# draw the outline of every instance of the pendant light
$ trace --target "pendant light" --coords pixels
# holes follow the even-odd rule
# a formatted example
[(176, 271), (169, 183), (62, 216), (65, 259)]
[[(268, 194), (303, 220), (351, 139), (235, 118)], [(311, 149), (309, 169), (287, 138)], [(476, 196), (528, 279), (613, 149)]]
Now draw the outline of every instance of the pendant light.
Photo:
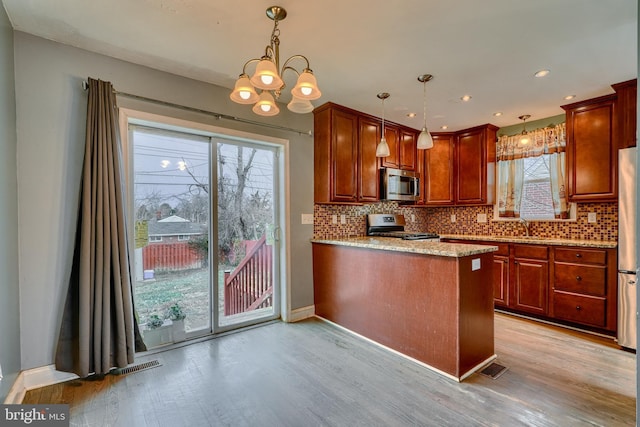
[(377, 97), (382, 100), (382, 124), (381, 139), (376, 149), (376, 157), (386, 157), (390, 155), (390, 149), (385, 137), (385, 113), (384, 102), (391, 94), (384, 92), (377, 94)]
[(521, 120), (523, 120), (523, 130), (520, 136), (519, 140), (519, 144), (522, 145), (527, 145), (530, 141), (530, 139), (526, 130), (526, 120), (530, 118), (532, 116), (530, 115), (522, 115), (518, 117)]
[(424, 74), (418, 77), (418, 81), (422, 82), (424, 86), (423, 96), (424, 118), (424, 123), (421, 131), (418, 137), (417, 144), (417, 149), (429, 149), (433, 147), (433, 141), (432, 137), (427, 128), (426, 119), (427, 119), (426, 110), (426, 83), (434, 77), (430, 74)]

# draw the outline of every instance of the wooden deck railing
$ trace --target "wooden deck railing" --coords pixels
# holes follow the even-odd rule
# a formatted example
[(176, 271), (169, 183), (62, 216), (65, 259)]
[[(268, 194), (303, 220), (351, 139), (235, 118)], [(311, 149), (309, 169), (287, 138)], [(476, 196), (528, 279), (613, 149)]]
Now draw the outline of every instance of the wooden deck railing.
[(260, 308), (271, 307), (273, 303), (272, 246), (267, 244), (265, 235), (248, 251), (240, 264), (231, 272), (224, 272), (224, 278), (225, 290), (224, 297), (225, 315), (231, 315), (250, 311)]

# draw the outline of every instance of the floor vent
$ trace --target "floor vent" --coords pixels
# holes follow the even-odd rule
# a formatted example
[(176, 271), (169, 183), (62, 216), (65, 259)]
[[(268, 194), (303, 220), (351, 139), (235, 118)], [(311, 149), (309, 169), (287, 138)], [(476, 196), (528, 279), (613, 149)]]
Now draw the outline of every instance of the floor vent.
[(492, 363), (489, 365), (480, 372), (483, 375), (491, 377), (492, 379), (496, 379), (503, 374), (503, 373), (507, 371), (507, 367), (504, 366), (497, 363)]
[(127, 368), (117, 368), (111, 371), (112, 374), (117, 375), (124, 375), (132, 373), (139, 372), (143, 370), (150, 369), (155, 367), (162, 366), (158, 360), (154, 360), (152, 361), (146, 362), (126, 367)]

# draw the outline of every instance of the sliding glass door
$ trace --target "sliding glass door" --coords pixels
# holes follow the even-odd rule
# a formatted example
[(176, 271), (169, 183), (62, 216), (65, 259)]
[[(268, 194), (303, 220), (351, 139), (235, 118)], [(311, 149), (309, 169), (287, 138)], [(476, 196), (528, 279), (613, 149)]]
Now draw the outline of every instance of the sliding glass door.
[(147, 346), (153, 347), (230, 329), (279, 317), (279, 249), (278, 234), (280, 221), (279, 200), (279, 147), (254, 141), (240, 140), (196, 131), (169, 129), (161, 124), (130, 124), (128, 137), (130, 173), (132, 177), (131, 196), (131, 216), (135, 223), (134, 274), (134, 298), (137, 317)]

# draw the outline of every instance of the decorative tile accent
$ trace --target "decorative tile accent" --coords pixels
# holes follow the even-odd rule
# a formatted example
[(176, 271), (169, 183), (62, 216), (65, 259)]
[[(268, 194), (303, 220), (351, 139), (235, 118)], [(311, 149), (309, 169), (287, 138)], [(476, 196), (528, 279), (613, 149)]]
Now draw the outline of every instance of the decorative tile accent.
[[(367, 233), (365, 215), (371, 213), (403, 213), (407, 222), (406, 230), (413, 232), (434, 232), (440, 234), (478, 235), (499, 236), (519, 236), (524, 234), (523, 225), (514, 221), (493, 221), (493, 206), (449, 207), (427, 208), (400, 205), (396, 202), (382, 202), (366, 205), (327, 205), (315, 204), (314, 209), (314, 239), (325, 239), (363, 236)], [(617, 241), (618, 204), (613, 203), (585, 203), (577, 205), (577, 222), (530, 221), (530, 235), (547, 238)], [(587, 219), (590, 212), (597, 213), (597, 223), (588, 223)], [(487, 223), (477, 223), (477, 214), (486, 214)], [(345, 215), (346, 224), (340, 224), (341, 215)], [(456, 222), (451, 224), (451, 215), (456, 215)], [(333, 214), (337, 219), (337, 224), (332, 223)], [(412, 213), (416, 222), (411, 222)]]

